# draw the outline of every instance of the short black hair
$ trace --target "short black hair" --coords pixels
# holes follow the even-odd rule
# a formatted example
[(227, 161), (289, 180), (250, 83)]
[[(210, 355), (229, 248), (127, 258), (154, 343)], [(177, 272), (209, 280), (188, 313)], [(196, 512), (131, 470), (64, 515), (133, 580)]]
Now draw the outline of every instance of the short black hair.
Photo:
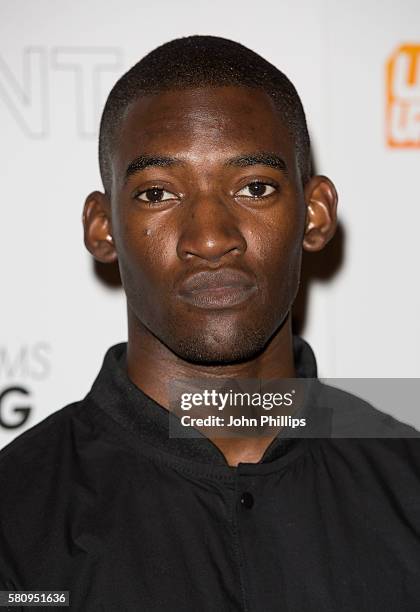
[(120, 123), (128, 107), (143, 95), (158, 93), (167, 90), (179, 90), (204, 86), (214, 87), (232, 85), (261, 89), (271, 96), (295, 142), (298, 164), (304, 184), (311, 175), (310, 142), (304, 110), (296, 89), (287, 77), (273, 65), (251, 50), (239, 43), (221, 37), (194, 35), (173, 40), (156, 48), (137, 63), (116, 82), (107, 99), (101, 119), (99, 138), (99, 160), (102, 182), (107, 193), (111, 192), (111, 168), (110, 159)]

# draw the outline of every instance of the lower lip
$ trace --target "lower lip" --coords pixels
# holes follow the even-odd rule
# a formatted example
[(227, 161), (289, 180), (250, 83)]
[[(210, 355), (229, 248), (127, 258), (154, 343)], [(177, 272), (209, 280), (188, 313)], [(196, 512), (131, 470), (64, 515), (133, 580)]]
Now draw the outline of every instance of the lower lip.
[(243, 303), (249, 299), (256, 291), (256, 285), (249, 287), (221, 287), (190, 292), (180, 293), (179, 296), (182, 300), (199, 308), (206, 309), (219, 309), (230, 308)]

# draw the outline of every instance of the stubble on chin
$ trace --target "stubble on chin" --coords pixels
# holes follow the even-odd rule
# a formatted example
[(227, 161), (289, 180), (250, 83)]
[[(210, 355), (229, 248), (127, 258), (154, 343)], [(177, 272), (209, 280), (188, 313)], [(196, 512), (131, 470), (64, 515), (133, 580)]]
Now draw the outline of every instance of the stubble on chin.
[(171, 343), (171, 349), (182, 359), (191, 363), (207, 365), (225, 365), (250, 360), (263, 351), (273, 333), (273, 323), (267, 320), (260, 320), (258, 325), (236, 326), (230, 322), (225, 325), (220, 324), (203, 326), (199, 329), (189, 331), (185, 330), (182, 335), (178, 332)]

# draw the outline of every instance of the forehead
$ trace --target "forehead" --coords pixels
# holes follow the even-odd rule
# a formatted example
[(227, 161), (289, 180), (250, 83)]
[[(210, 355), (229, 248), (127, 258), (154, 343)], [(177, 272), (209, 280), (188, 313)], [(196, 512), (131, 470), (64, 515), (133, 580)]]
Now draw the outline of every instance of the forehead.
[(209, 163), (237, 154), (264, 151), (270, 151), (283, 157), (292, 169), (296, 166), (296, 160), (294, 140), (272, 98), (262, 90), (231, 86), (227, 87), (205, 87), (194, 89), (167, 91), (152, 95), (143, 96), (130, 106), (121, 122), (113, 153), (113, 168), (118, 175), (134, 157), (142, 153), (153, 154), (180, 155), (192, 163), (204, 162)]

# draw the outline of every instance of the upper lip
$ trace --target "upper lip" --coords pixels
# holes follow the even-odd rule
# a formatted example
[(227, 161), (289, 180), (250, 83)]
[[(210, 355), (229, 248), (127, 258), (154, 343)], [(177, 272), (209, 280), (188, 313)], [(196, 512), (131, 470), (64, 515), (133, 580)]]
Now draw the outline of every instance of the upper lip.
[(246, 273), (239, 270), (229, 269), (220, 269), (212, 271), (203, 271), (195, 273), (191, 275), (181, 283), (179, 293), (188, 293), (227, 287), (232, 287), (249, 288), (255, 285), (253, 281)]

